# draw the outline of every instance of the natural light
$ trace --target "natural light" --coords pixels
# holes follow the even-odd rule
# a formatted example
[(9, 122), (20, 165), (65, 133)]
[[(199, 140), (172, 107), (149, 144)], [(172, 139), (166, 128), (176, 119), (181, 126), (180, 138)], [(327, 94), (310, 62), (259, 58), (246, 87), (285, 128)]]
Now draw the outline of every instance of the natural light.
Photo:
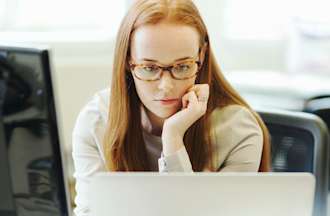
[[(70, 0), (71, 1), (61, 0), (54, 1), (52, 0), (0, 0), (0, 31), (2, 31), (2, 37), (6, 33), (11, 35), (10, 37), (16, 38), (14, 32), (24, 32), (26, 36), (23, 38), (35, 38), (40, 36), (40, 40), (46, 35), (51, 38), (56, 38), (57, 40), (73, 38), (84, 40), (83, 38), (92, 38), (96, 39), (114, 37), (118, 29), (121, 20), (124, 15), (128, 5), (132, 0), (123, 0), (119, 1), (111, 0), (96, 0), (92, 1)], [(330, 22), (330, 16), (328, 9), (330, 5), (329, 0), (316, 0), (312, 2), (309, 0), (278, 0), (274, 1), (254, 0), (223, 0), (225, 7), (218, 10), (223, 12), (224, 26), (226, 38), (233, 40), (281, 40), (285, 38), (294, 18), (299, 18), (303, 13), (303, 18), (309, 19), (310, 18)], [(212, 1), (203, 1), (199, 4), (216, 4)]]
[(0, 0), (0, 21), (0, 29), (4, 32), (28, 32), (47, 33), (51, 32), (60, 37), (59, 33), (63, 35), (64, 34), (69, 37), (70, 33), (75, 34), (85, 32), (89, 35), (94, 35), (94, 37), (99, 37), (95, 35), (102, 33), (106, 35), (106, 37), (113, 37), (117, 31), (121, 20), (126, 10), (126, 1), (118, 1), (98, 0), (90, 1), (72, 0), (68, 1), (64, 0), (59, 0), (55, 1), (49, 0), (19, 0), (15, 1), (9, 0)]
[(226, 2), (225, 17), (224, 15), (226, 34), (229, 39), (239, 39), (243, 40), (247, 39), (258, 40), (280, 40), (284, 38), (295, 19), (302, 19), (306, 21), (315, 21), (330, 22), (330, 15), (329, 10), (330, 6), (330, 2), (326, 0), (317, 0), (313, 1), (307, 0), (278, 0), (274, 1), (254, 0), (244, 1), (246, 0), (231, 0)]

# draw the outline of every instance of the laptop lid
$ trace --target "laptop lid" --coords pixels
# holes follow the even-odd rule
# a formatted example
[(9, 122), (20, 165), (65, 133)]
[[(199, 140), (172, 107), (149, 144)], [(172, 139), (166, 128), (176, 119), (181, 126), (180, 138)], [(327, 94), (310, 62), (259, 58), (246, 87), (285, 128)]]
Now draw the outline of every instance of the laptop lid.
[(110, 215), (123, 216), (167, 216), (171, 215), (184, 216), (219, 216), (262, 216), (266, 215), (271, 216), (290, 216), (294, 215), (305, 216), (312, 216), (315, 182), (314, 176), (308, 173), (196, 173), (169, 173), (165, 174), (153, 173), (103, 173), (94, 177), (91, 182), (90, 188), (90, 199), (91, 215), (106, 216)]

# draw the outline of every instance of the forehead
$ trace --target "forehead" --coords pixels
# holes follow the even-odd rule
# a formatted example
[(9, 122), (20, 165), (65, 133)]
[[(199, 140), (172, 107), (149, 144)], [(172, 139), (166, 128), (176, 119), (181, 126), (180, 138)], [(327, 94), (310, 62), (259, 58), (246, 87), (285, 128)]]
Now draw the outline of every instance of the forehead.
[(131, 42), (131, 56), (135, 59), (140, 59), (144, 58), (153, 59), (165, 64), (170, 63), (177, 59), (184, 57), (196, 57), (198, 53), (199, 47), (199, 34), (197, 30), (191, 26), (179, 24), (163, 23), (152, 25), (144, 25), (136, 29), (132, 35)]

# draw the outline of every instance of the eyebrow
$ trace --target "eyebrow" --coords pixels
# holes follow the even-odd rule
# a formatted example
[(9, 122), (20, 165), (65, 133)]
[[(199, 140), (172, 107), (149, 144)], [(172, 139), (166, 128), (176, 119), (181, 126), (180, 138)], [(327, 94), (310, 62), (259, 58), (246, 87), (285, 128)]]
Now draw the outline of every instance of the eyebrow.
[[(174, 62), (175, 62), (179, 61), (194, 58), (190, 56), (186, 56), (188, 57), (184, 57), (174, 60)], [(158, 62), (157, 60), (146, 58), (143, 58), (139, 60), (143, 61)]]

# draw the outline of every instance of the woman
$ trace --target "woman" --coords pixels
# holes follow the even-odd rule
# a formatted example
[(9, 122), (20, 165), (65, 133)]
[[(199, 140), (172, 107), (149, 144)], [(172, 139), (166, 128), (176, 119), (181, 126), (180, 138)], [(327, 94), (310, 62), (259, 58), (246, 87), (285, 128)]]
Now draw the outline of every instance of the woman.
[(73, 134), (73, 156), (75, 167), (76, 189), (77, 193), (75, 214), (80, 215), (88, 215), (87, 187), (90, 177), (99, 171), (156, 171), (163, 172), (182, 171), (186, 172), (199, 171), (244, 171), (253, 172), (270, 170), (270, 150), (267, 130), (259, 116), (253, 111), (225, 80), (217, 64), (212, 52), (206, 28), (196, 7), (190, 0), (139, 0), (131, 7), (122, 23), (117, 37), (111, 88), (96, 94), (80, 113)]

